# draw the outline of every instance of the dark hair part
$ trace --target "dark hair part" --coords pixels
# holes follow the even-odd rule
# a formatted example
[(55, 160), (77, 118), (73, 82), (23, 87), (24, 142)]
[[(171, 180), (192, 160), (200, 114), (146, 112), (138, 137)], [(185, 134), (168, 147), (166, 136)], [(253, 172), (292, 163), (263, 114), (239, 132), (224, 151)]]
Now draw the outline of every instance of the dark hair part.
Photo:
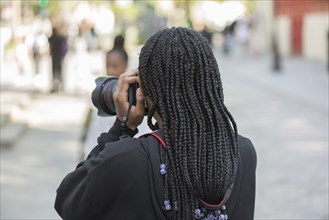
[(106, 57), (106, 59), (109, 55), (110, 54), (114, 52), (119, 53), (125, 62), (128, 62), (128, 56), (126, 50), (125, 51), (124, 46), (125, 38), (121, 35), (119, 35), (115, 37), (114, 42), (113, 48), (111, 50), (107, 52)]
[(220, 75), (215, 57), (206, 39), (196, 32), (186, 28), (173, 28), (162, 30), (148, 39), (141, 51), (139, 59), (139, 72), (145, 95), (149, 96), (153, 103), (148, 115), (148, 125), (153, 130), (157, 129), (151, 120), (157, 110), (162, 117), (164, 137), (166, 143), (169, 162), (168, 186), (165, 186), (168, 197), (172, 203), (178, 202), (178, 210), (175, 214), (175, 219), (194, 219), (194, 211), (198, 206), (199, 199), (211, 204), (217, 204), (221, 202), (225, 193), (234, 181), (237, 169), (239, 151), (237, 140), (237, 126), (232, 116), (224, 104), (223, 90)]

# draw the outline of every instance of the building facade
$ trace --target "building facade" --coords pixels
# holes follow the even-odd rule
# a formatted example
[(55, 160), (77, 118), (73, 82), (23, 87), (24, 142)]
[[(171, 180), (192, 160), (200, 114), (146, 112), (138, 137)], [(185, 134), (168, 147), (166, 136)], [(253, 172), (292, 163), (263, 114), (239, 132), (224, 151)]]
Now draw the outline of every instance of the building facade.
[(328, 59), (329, 48), (328, 44), (329, 38), (329, 4), (327, 0), (274, 0), (273, 4), (274, 26), (277, 33), (279, 47), (282, 55), (289, 55), (302, 56), (308, 59), (316, 60), (327, 63)]

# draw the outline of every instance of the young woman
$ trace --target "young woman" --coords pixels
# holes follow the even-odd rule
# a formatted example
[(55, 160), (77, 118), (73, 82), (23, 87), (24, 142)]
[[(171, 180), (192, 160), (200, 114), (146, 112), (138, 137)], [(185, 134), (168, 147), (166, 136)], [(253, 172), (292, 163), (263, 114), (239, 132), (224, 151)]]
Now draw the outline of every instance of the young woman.
[[(152, 219), (179, 219), (183, 220), (196, 219), (253, 219), (255, 196), (255, 183), (256, 153), (250, 140), (238, 135), (236, 123), (224, 104), (223, 89), (216, 60), (206, 39), (196, 32), (185, 28), (172, 28), (160, 31), (148, 39), (141, 51), (138, 70), (134, 70), (121, 75), (114, 96), (117, 113), (117, 120), (109, 132), (100, 134), (97, 146), (92, 150), (87, 159), (79, 164), (76, 170), (66, 176), (57, 191), (55, 208), (63, 219), (138, 219), (143, 220)], [(148, 125), (154, 132), (139, 138), (132, 138), (137, 132), (137, 128), (143, 119), (145, 101), (148, 108)], [(141, 85), (136, 92), (136, 105), (129, 110), (128, 120), (123, 128), (122, 125), (129, 107), (127, 99), (129, 85), (137, 82)], [(120, 139), (123, 133), (128, 134), (127, 138)], [(152, 118), (156, 118), (157, 124), (152, 124)]]

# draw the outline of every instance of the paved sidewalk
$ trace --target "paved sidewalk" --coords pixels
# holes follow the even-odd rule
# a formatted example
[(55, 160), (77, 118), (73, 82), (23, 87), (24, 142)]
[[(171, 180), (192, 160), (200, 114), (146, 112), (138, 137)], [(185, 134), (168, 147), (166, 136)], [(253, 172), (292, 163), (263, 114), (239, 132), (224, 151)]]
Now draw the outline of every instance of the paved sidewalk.
[(261, 57), (257, 59), (248, 57), (232, 57), (228, 58), (218, 55), (218, 61), (223, 81), (226, 104), (233, 115), (238, 125), (239, 132), (252, 140), (256, 148), (258, 157), (257, 178), (257, 189), (255, 219), (328, 219), (328, 93), (328, 74), (326, 65), (297, 58), (286, 58), (283, 62), (283, 71), (278, 73), (272, 72), (271, 68), (272, 64), (269, 57)]
[[(69, 172), (73, 170), (80, 159), (81, 151), (81, 145), (80, 141), (87, 108), (90, 101), (83, 97), (66, 96), (62, 94), (52, 94), (54, 95), (31, 93), (24, 93), (30, 100), (28, 104), (20, 111), (22, 120), (24, 119), (28, 126), (27, 131), (18, 139), (14, 145), (9, 148), (1, 148), (1, 194), (0, 192), (1, 204), (0, 219), (60, 219), (53, 207), (57, 188), (65, 175)], [(1, 98), (6, 97), (6, 100), (15, 99), (21, 94), (19, 91), (12, 92), (6, 91), (1, 91)]]
[[(89, 91), (94, 85), (93, 76), (101, 72), (103, 56), (101, 51), (96, 51), (83, 57), (78, 54), (70, 54), (66, 59), (67, 67), (73, 67), (69, 69), (64, 69), (64, 88), (67, 93), (51, 94), (47, 93), (51, 90), (51, 78), (50, 57), (44, 57), (41, 62), (39, 74), (33, 74), (33, 69), (27, 74), (19, 74), (18, 65), (11, 53), (7, 54), (4, 64), (1, 68), (0, 82), (1, 92), (1, 126), (1, 131), (5, 130), (4, 126), (20, 123), (26, 126), (23, 132), (15, 132), (19, 135), (16, 141), (3, 136), (9, 132), (1, 132), (1, 143), (6, 139), (10, 146), (1, 146), (1, 171), (0, 178), (1, 182), (0, 195), (0, 219), (60, 219), (54, 209), (54, 202), (57, 188), (66, 174), (73, 170), (82, 157), (82, 145), (81, 141), (87, 113), (91, 103)], [(2, 120), (9, 116), (10, 120), (4, 124)], [(12, 129), (17, 130), (15, 126), (8, 126)], [(84, 68), (83, 73), (78, 68)]]

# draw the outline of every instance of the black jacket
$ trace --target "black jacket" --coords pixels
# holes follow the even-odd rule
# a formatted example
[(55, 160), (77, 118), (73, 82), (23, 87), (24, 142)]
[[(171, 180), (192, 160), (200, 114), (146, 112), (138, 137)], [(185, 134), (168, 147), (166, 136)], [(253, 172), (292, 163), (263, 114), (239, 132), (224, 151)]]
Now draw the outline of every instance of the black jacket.
[[(76, 169), (65, 177), (58, 189), (55, 204), (55, 208), (59, 214), (64, 219), (73, 219), (80, 220), (84, 219), (93, 220), (100, 219), (113, 220), (140, 220), (171, 219), (172, 215), (171, 211), (163, 211), (162, 206), (164, 200), (163, 195), (163, 178), (159, 172), (160, 159), (159, 156), (159, 151), (162, 147), (158, 140), (151, 135), (143, 138), (131, 138), (137, 133), (126, 128), (126, 131), (130, 137), (119, 140), (120, 135), (122, 135), (118, 119), (108, 133), (102, 133), (98, 139), (98, 144), (91, 152), (85, 161), (80, 162)], [(255, 182), (256, 154), (253, 145), (249, 139), (239, 136), (238, 139), (240, 151), (240, 157), (237, 175), (231, 195), (226, 205), (228, 215), (230, 220), (239, 219), (253, 219), (255, 196)], [(160, 130), (157, 135), (162, 135)]]

